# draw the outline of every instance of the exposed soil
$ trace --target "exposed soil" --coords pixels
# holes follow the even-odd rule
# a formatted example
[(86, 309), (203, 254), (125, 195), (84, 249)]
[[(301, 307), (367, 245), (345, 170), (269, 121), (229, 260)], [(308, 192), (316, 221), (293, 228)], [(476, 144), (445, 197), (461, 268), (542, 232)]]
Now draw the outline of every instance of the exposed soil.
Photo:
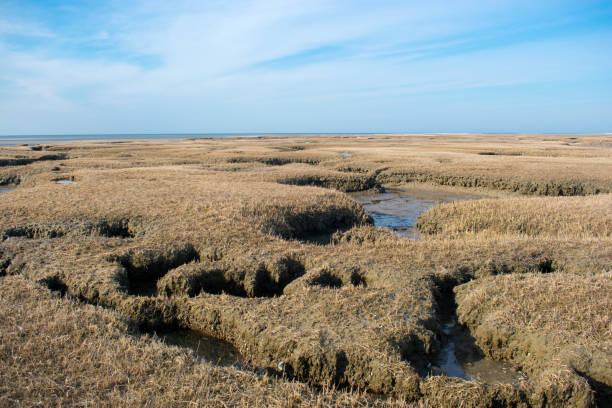
[(134, 222), (124, 218), (117, 219), (89, 220), (85, 219), (83, 220), (73, 219), (54, 222), (45, 222), (25, 224), (18, 224), (0, 231), (2, 239), (10, 237), (22, 237), (30, 239), (55, 238), (72, 235), (97, 235), (107, 237), (132, 238), (135, 236), (137, 227)]
[(240, 362), (242, 358), (237, 350), (230, 344), (221, 340), (211, 337), (193, 330), (180, 329), (161, 331), (154, 333), (168, 344), (191, 350), (200, 358), (216, 365), (223, 366), (231, 366)]
[(387, 171), (382, 173), (377, 177), (377, 181), (382, 184), (395, 183), (409, 183), (413, 182), (432, 183), (449, 186), (466, 187), (470, 188), (475, 187), (509, 191), (527, 195), (558, 196), (579, 196), (606, 193), (612, 192), (612, 187), (607, 185), (589, 182), (576, 182), (534, 181), (527, 179), (508, 177), (476, 176), (426, 172), (414, 170), (412, 171)]
[(209, 261), (186, 263), (162, 274), (157, 280), (154, 287), (143, 292), (143, 288), (148, 288), (148, 284), (140, 282), (140, 294), (160, 294), (166, 296), (195, 296), (200, 293), (219, 294), (226, 294), (241, 297), (272, 297), (281, 295), (286, 286), (305, 273), (304, 267), (299, 261), (288, 256), (281, 256), (267, 262), (255, 261), (251, 262)]
[(37, 157), (27, 158), (23, 157), (19, 158), (0, 159), (0, 167), (15, 166), (22, 166), (30, 164), (36, 162), (47, 161), (51, 161), (62, 160), (67, 158), (67, 156), (62, 154), (48, 154)]

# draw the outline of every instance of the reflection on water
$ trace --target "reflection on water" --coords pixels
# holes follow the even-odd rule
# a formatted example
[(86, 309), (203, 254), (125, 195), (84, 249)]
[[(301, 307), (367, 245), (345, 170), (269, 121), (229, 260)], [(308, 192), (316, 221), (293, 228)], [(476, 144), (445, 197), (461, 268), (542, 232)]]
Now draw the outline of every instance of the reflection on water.
[(399, 236), (414, 240), (418, 238), (418, 232), (415, 227), (419, 215), (429, 209), (439, 204), (463, 200), (472, 200), (484, 198), (483, 194), (451, 191), (424, 187), (410, 187), (406, 188), (387, 188), (385, 193), (371, 192), (360, 192), (351, 194), (354, 199), (359, 202), (372, 217), (375, 226), (385, 228), (394, 232)]
[(193, 350), (198, 357), (217, 365), (224, 366), (229, 366), (239, 362), (241, 357), (237, 350), (230, 344), (221, 340), (208, 336), (194, 330), (180, 329), (159, 333), (158, 334), (166, 343)]
[(14, 190), (16, 189), (13, 187), (0, 187), (0, 194), (2, 193), (6, 193)]
[(56, 183), (61, 184), (71, 184), (75, 183), (74, 181), (70, 180), (56, 180)]
[(473, 338), (466, 329), (462, 327), (454, 320), (445, 321), (443, 331), (447, 338), (438, 356), (438, 364), (441, 370), (448, 376), (461, 378), (467, 380), (477, 380), (488, 384), (502, 383), (506, 384), (517, 383), (522, 379), (526, 378), (524, 374), (518, 371), (508, 364), (488, 359), (476, 345)]

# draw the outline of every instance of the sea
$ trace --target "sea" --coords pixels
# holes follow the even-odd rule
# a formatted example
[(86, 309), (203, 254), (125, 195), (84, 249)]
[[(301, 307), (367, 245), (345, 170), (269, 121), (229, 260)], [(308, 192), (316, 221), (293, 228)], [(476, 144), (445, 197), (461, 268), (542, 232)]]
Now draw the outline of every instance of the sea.
[[(394, 135), (417, 136), (450, 135), (469, 135), (469, 133), (412, 132), (407, 133), (363, 132), (336, 132), (332, 133), (328, 132), (307, 133), (295, 132), (284, 132), (282, 133), (153, 133), (131, 134), (127, 133), (123, 134), (79, 134), (35, 135), (0, 135), (0, 146), (15, 145), (28, 145), (86, 141), (122, 141), (151, 139), (172, 140), (210, 138), (216, 139), (221, 138), (246, 137), (287, 136), (348, 136), (352, 135), (369, 136), (383, 136)], [(500, 134), (513, 134), (511, 133), (494, 133), (489, 132), (476, 134), (484, 134), (493, 135)], [(553, 133), (557, 135), (563, 134), (574, 135), (574, 133)], [(611, 133), (603, 133), (603, 135), (610, 135)]]
[[(309, 133), (301, 132), (280, 132), (278, 133), (153, 133), (131, 134), (127, 133), (123, 134), (70, 134), (66, 135), (62, 134), (52, 135), (0, 135), (0, 146), (15, 145), (29, 145), (71, 142), (104, 141), (123, 141), (153, 139), (164, 140), (184, 140), (209, 138), (213, 139), (243, 137), (289, 136), (345, 136), (358, 135), (362, 136), (375, 135), (391, 135), (395, 133), (343, 132), (336, 132), (332, 133), (328, 132)], [(410, 135), (419, 135), (422, 133), (410, 133)]]
[(192, 134), (180, 133), (152, 133), (150, 134), (80, 134), (58, 135), (0, 135), (0, 145), (17, 145), (30, 144), (59, 143), (81, 141), (122, 141), (152, 139), (173, 139), (177, 140), (186, 139), (211, 138), (251, 137), (257, 137), (279, 135), (287, 135), (287, 133), (196, 133)]

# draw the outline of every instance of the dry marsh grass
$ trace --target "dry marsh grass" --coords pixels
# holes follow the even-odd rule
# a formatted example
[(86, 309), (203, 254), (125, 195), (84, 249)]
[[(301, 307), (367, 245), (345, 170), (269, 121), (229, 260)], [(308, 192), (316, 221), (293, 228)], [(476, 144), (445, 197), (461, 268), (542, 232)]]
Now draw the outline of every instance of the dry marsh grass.
[(582, 197), (510, 198), (495, 200), (449, 203), (432, 209), (421, 215), (418, 226), (422, 233), (449, 235), (470, 232), (492, 231), (511, 234), (544, 235), (603, 238), (612, 236), (612, 195), (607, 194), (598, 196)]
[[(611, 318), (605, 303), (580, 295), (574, 309), (523, 317), (522, 326), (509, 317), (497, 320), (498, 329), (523, 341), (536, 331), (556, 333), (556, 353), (534, 353), (531, 365), (511, 356), (505, 346), (482, 345), (494, 358), (511, 361), (530, 370), (530, 379), (517, 384), (487, 384), (428, 374), (442, 345), (441, 310), (453, 299), (452, 288), (458, 286), (459, 309), (472, 302), (482, 306), (467, 324), (480, 342), (481, 319), (514, 313), (508, 307), (551, 308), (537, 296), (538, 289), (552, 297), (558, 291), (583, 293), (597, 280), (602, 298), (611, 278), (610, 194), (566, 197), (522, 197), (518, 195), (581, 195), (612, 191), (612, 142), (599, 136), (473, 135), (353, 136), (245, 138), (214, 140), (99, 142), (1, 148), (0, 184), (19, 184), (13, 192), (0, 194), (0, 257), (1, 323), (8, 329), (2, 350), (15, 350), (1, 359), (7, 373), (2, 396), (7, 405), (23, 404), (114, 405), (123, 398), (127, 405), (292, 406), (405, 406), (409, 405), (592, 406), (611, 383), (607, 366), (597, 365), (597, 373), (569, 365), (571, 353), (587, 350), (606, 362), (612, 353), (602, 335), (585, 340), (562, 320), (574, 312), (590, 309), (585, 321), (600, 326)], [(343, 192), (382, 188), (388, 181), (435, 183), (434, 189), (477, 188), (496, 198), (436, 207), (420, 217), (420, 227), (433, 234), (411, 242), (376, 227), (360, 205)], [(192, 353), (170, 347), (142, 334), (141, 330), (191, 328), (231, 343), (245, 359), (245, 365), (223, 369), (198, 361)], [(466, 294), (492, 293), (513, 280), (530, 283), (534, 296), (527, 300), (506, 289), (494, 300), (467, 300)], [(29, 329), (26, 344), (37, 353), (27, 353), (12, 323)], [(36, 379), (45, 376), (64, 388), (48, 388)], [(93, 340), (104, 356), (86, 354)], [(62, 154), (62, 158), (38, 160), (46, 154)], [(98, 326), (94, 340), (84, 330)], [(124, 371), (118, 382), (112, 364)], [(45, 286), (67, 296), (51, 296)], [(73, 321), (85, 322), (77, 328), (66, 326)], [(58, 184), (55, 180), (72, 180), (74, 184)], [(571, 301), (559, 296), (564, 308)]]
[(492, 278), (487, 278), (460, 286), (456, 288), (459, 320), (470, 328), (482, 348), (494, 358), (512, 361), (525, 370), (539, 374), (555, 366), (565, 366), (578, 381), (580, 375), (586, 378), (597, 391), (596, 398), (603, 407), (612, 401), (611, 374), (608, 368), (612, 366), (612, 318), (609, 313), (612, 308), (612, 273), (606, 272), (589, 276), (558, 273), (542, 275), (514, 275)]
[(0, 406), (83, 406), (184, 407), (196, 405), (214, 407), (235, 406), (314, 407), (340, 406), (363, 407), (369, 406), (408, 407), (408, 403), (398, 400), (378, 400), (361, 393), (336, 391), (328, 388), (316, 391), (301, 383), (293, 382), (232, 367), (218, 367), (195, 359), (191, 352), (166, 344), (151, 336), (138, 334), (118, 313), (62, 297), (32, 282), (19, 277), (6, 277), (0, 283), (2, 294), (0, 298)]

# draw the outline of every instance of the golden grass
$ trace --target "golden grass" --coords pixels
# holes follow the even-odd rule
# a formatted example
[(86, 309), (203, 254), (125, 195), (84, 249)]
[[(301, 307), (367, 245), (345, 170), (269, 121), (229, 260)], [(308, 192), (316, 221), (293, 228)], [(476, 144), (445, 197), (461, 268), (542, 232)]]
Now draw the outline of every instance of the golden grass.
[(587, 378), (596, 386), (602, 384), (598, 390), (601, 404), (609, 403), (611, 397), (609, 385), (612, 380), (612, 374), (606, 367), (612, 366), (612, 296), (612, 273), (607, 272), (595, 275), (576, 275), (563, 273), (511, 275), (486, 278), (456, 287), (459, 320), (471, 329), (481, 347), (494, 358), (509, 360), (530, 372), (539, 374), (553, 366), (561, 365), (570, 368), (574, 376), (578, 373)]
[[(356, 136), (279, 137), (225, 139), (200, 139), (180, 141), (136, 141), (101, 143), (72, 143), (61, 145), (43, 146), (43, 151), (32, 151), (27, 147), (2, 148), (0, 157), (39, 157), (45, 154), (65, 154), (71, 159), (62, 161), (68, 171), (72, 168), (121, 168), (172, 165), (190, 166), (223, 171), (257, 167), (278, 167), (270, 165), (288, 163), (312, 163), (311, 167), (366, 172), (384, 169), (378, 176), (380, 182), (405, 182), (416, 181), (472, 187), (477, 186), (544, 195), (566, 195), (602, 192), (612, 192), (611, 137), (607, 135), (578, 135), (574, 136), (538, 135), (409, 135)], [(9, 183), (12, 176), (24, 183), (33, 183), (32, 175), (58, 166), (56, 162), (35, 162), (32, 167), (15, 173), (10, 167), (0, 167), (0, 183)], [(352, 153), (351, 157), (340, 157), (343, 152)]]
[(315, 407), (341, 406), (362, 407), (370, 406), (407, 407), (407, 403), (400, 400), (379, 400), (357, 392), (341, 392), (328, 388), (316, 391), (301, 383), (283, 380), (232, 367), (216, 367), (204, 361), (197, 361), (191, 352), (161, 342), (158, 338), (137, 334), (118, 313), (54, 295), (42, 287), (20, 277), (8, 277), (0, 281), (0, 393), (0, 406), (83, 406), (178, 407), (199, 406), (222, 407), (230, 406)]
[(612, 194), (585, 197), (508, 198), (497, 200), (487, 200), (451, 203), (436, 207), (421, 215), (418, 226), (419, 231), (430, 234), (453, 235), (466, 232), (494, 231), (500, 233), (515, 234), (565, 236), (580, 238), (603, 238), (612, 236)]
[[(128, 404), (295, 406), (431, 404), (435, 406), (478, 405), (592, 405), (594, 392), (583, 376), (551, 361), (550, 354), (536, 354), (530, 382), (492, 385), (424, 374), (441, 346), (440, 312), (453, 286), (473, 280), (473, 285), (496, 282), (500, 275), (553, 273), (569, 292), (581, 289), (585, 280), (612, 267), (609, 206), (610, 196), (528, 198), (507, 192), (547, 195), (612, 192), (612, 157), (609, 138), (584, 135), (569, 140), (567, 136), (480, 135), (352, 136), (240, 138), (227, 140), (145, 141), (51, 145), (34, 151), (24, 146), (1, 149), (0, 183), (19, 182), (16, 190), (0, 195), (0, 286), (5, 304), (3, 322), (29, 320), (28, 346), (39, 351), (18, 360), (2, 360), (10, 369), (10, 399), (24, 399), (24, 405), (34, 405), (37, 398), (45, 404), (76, 405), (89, 400), (95, 405), (112, 405), (124, 397)], [(437, 189), (476, 187), (497, 199), (444, 205), (421, 216), (422, 229), (438, 233), (413, 243), (373, 226), (360, 205), (342, 192), (378, 188), (387, 181), (437, 183)], [(137, 329), (173, 327), (196, 329), (232, 343), (252, 366), (274, 371), (282, 361), (285, 376), (301, 382), (287, 382), (240, 368), (223, 369), (198, 363), (194, 356), (137, 333)], [(610, 352), (602, 339), (572, 340), (573, 330), (558, 322), (572, 310), (561, 310), (555, 315), (533, 319), (534, 330), (557, 330), (575, 350), (588, 344), (592, 352), (609, 359)], [(87, 355), (89, 337), (81, 330), (108, 318), (93, 348), (106, 351), (105, 363)], [(65, 159), (17, 164), (9, 160), (62, 153)], [(34, 379), (44, 375), (69, 387), (56, 394)], [(112, 363), (130, 372), (128, 384), (113, 385)], [(584, 297), (576, 308), (591, 307), (600, 313), (598, 328), (611, 313)], [(502, 313), (505, 304), (482, 301), (484, 313)], [(33, 282), (67, 293), (70, 298), (53, 298)], [(547, 288), (549, 281), (544, 278), (534, 281), (532, 291)], [(376, 393), (400, 397), (402, 401), (372, 399)], [(20, 347), (20, 336), (6, 337), (9, 347)], [(16, 379), (20, 365), (29, 375), (27, 382)], [(109, 308), (101, 310), (76, 302), (73, 298)], [(511, 324), (509, 318), (498, 322), (505, 334)], [(72, 321), (86, 322), (75, 330), (64, 325)], [(82, 374), (76, 373), (81, 361), (88, 361)], [(57, 179), (73, 180), (75, 184), (59, 185)], [(45, 341), (54, 344), (53, 352), (44, 350)], [(45, 313), (54, 317), (48, 323), (40, 317)], [(37, 390), (29, 400), (27, 389)]]

